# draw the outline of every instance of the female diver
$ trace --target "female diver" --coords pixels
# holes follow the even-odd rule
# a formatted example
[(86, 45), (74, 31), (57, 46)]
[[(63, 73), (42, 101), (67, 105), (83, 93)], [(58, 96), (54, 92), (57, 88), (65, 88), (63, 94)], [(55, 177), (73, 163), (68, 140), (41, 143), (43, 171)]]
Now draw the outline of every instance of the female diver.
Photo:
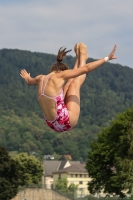
[(88, 58), (86, 45), (84, 43), (76, 44), (74, 48), (76, 55), (76, 61), (73, 69), (69, 70), (67, 65), (61, 62), (65, 57), (67, 53), (72, 50), (66, 51), (66, 48), (60, 48), (58, 52), (57, 59), (57, 63), (53, 65), (49, 74), (45, 75), (39, 75), (32, 79), (25, 69), (21, 70), (20, 76), (24, 79), (28, 85), (38, 85), (38, 101), (42, 110), (44, 114), (44, 118), (48, 126), (57, 132), (61, 132), (68, 131), (75, 127), (78, 121), (79, 116), (80, 112), (80, 89), (86, 77), (86, 74), (94, 70), (109, 60), (117, 59), (114, 54), (116, 50), (116, 44), (109, 56), (93, 62), (86, 64)]

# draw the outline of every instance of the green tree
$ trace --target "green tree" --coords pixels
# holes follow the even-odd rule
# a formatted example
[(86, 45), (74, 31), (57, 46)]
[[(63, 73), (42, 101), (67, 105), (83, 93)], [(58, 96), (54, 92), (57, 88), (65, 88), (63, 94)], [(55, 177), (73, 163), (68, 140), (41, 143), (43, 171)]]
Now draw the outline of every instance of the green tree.
[(72, 183), (68, 186), (68, 190), (71, 192), (73, 192), (78, 189), (78, 185), (76, 185)]
[(132, 180), (133, 172), (133, 166), (132, 162), (133, 156), (133, 106), (132, 109), (126, 111), (118, 115), (116, 120), (113, 121), (111, 126), (105, 129), (99, 134), (97, 139), (91, 145), (91, 150), (89, 154), (87, 163), (86, 167), (88, 171), (89, 175), (93, 180), (88, 184), (88, 188), (91, 193), (94, 194), (103, 190), (107, 193), (111, 194), (114, 193), (123, 197), (124, 195), (123, 190), (128, 189), (131, 193), (133, 185), (133, 178)]
[(41, 178), (43, 174), (43, 167), (40, 161), (34, 156), (28, 156), (28, 154), (26, 153), (22, 153), (18, 154), (15, 158), (15, 159), (20, 165), (19, 171), (21, 175), (20, 174), (20, 179), (21, 185), (35, 184), (39, 184), (41, 182)]
[(67, 186), (68, 182), (66, 178), (61, 178), (57, 180), (55, 185), (55, 189), (63, 191), (67, 191)]
[(55, 185), (55, 189), (59, 190), (63, 192), (67, 192), (69, 194), (73, 193), (74, 195), (74, 189), (75, 191), (78, 187), (78, 185), (72, 184), (71, 183), (68, 187), (68, 182), (66, 178), (61, 178), (57, 180)]
[(8, 200), (11, 199), (16, 196), (18, 190), (19, 182), (19, 175), (20, 177), (19, 170), (19, 166), (18, 162), (14, 161), (9, 155), (5, 148), (4, 148), (0, 146), (0, 199), (4, 200)]

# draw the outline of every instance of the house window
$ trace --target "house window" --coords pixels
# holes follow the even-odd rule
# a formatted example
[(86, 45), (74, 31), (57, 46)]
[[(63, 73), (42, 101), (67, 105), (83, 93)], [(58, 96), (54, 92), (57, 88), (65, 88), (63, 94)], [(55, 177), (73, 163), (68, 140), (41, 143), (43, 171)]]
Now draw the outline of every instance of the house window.
[(83, 184), (83, 181), (79, 181), (79, 184)]
[(83, 191), (83, 188), (79, 188), (79, 191)]
[(73, 174), (71, 174), (71, 177), (73, 177)]
[(80, 177), (82, 177), (82, 174), (80, 174)]
[(85, 173), (84, 175), (85, 179), (87, 176)]
[(61, 179), (61, 174), (59, 174), (58, 179)]
[(75, 177), (78, 177), (78, 174), (75, 174)]

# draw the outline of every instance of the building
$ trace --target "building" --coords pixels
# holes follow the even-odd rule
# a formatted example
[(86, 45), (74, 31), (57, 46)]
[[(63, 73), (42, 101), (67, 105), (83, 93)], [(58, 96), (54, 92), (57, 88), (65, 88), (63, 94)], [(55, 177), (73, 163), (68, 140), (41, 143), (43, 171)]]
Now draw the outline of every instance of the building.
[(43, 161), (44, 171), (44, 175), (42, 179), (42, 182), (45, 188), (50, 189), (54, 188), (53, 187), (53, 172), (56, 172), (60, 170), (68, 167), (74, 164), (79, 164), (80, 162), (81, 161), (76, 161), (60, 160), (61, 161), (57, 160), (45, 160)]
[(52, 155), (44, 155), (44, 159), (53, 160), (54, 160), (54, 156)]
[(87, 170), (85, 168), (85, 164), (76, 163), (70, 166), (66, 167), (54, 172), (53, 175), (53, 188), (55, 188), (56, 181), (61, 178), (66, 178), (68, 182), (68, 187), (71, 183), (72, 184), (78, 185), (78, 188), (77, 195), (81, 197), (81, 193), (83, 197), (84, 196), (89, 194), (88, 189), (88, 184), (87, 186), (88, 182), (92, 179), (90, 178), (89, 178)]

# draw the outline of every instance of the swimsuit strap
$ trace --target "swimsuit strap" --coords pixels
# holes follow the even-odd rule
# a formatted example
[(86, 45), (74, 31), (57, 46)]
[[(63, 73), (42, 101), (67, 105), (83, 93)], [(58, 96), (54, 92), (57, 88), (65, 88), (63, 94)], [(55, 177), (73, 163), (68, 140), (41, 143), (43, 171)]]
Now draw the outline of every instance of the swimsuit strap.
[(41, 93), (38, 97), (39, 100), (40, 96), (45, 96), (51, 99), (55, 99), (54, 100), (56, 99), (53, 97), (47, 96), (49, 95), (44, 94), (45, 89), (50, 77), (53, 75), (51, 73), (51, 76), (50, 74), (46, 80), (45, 85), (44, 83), (44, 88), (43, 86), (45, 74), (44, 77), (43, 75), (41, 88)]
[(42, 91), (43, 85), (43, 83), (45, 75), (44, 75), (42, 79), (41, 88), (41, 93), (38, 97), (38, 100), (43, 94), (43, 89)]
[(38, 97), (39, 100), (40, 96), (45, 96), (56, 101), (56, 98), (61, 95), (64, 91), (62, 87), (62, 91), (61, 94), (57, 95), (59, 96), (53, 97), (49, 96), (44, 93), (45, 91), (45, 89), (49, 80), (49, 78), (54, 74), (50, 74), (46, 80), (45, 85), (44, 83), (44, 87), (43, 85), (44, 81), (45, 75), (43, 76), (42, 81), (41, 89), (41, 93)]
[(43, 89), (42, 91), (43, 85), (45, 74), (42, 79), (41, 90), (41, 94), (43, 94)]
[[(46, 95), (44, 93), (45, 89), (50, 77), (51, 77), (52, 73), (51, 75), (49, 75), (45, 83), (44, 87), (45, 88), (41, 87), (43, 88), (42, 93), (42, 94)], [(44, 75), (43, 77), (42, 81), (42, 85), (43, 86), (44, 79)]]

